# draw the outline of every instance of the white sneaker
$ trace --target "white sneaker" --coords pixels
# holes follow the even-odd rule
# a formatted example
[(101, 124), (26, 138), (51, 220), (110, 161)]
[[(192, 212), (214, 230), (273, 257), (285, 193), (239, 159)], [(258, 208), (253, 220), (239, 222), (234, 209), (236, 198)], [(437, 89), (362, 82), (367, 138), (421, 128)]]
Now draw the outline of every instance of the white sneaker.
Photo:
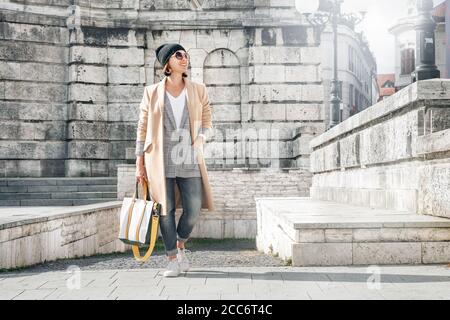
[(177, 260), (179, 261), (180, 268), (182, 272), (187, 272), (190, 268), (189, 260), (188, 259), (186, 255), (185, 250), (181, 250), (178, 248)]
[(175, 259), (170, 261), (166, 269), (163, 274), (164, 277), (177, 277), (180, 273), (181, 272), (179, 263), (177, 259)]

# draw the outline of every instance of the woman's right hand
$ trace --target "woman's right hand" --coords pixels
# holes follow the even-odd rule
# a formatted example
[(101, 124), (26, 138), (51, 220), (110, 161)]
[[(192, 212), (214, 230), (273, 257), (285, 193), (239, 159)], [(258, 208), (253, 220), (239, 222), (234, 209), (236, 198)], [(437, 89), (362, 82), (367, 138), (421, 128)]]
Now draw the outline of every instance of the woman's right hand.
[(144, 164), (142, 163), (138, 164), (137, 163), (136, 170), (136, 179), (139, 184), (142, 184), (142, 180), (143, 182), (144, 180), (147, 185), (148, 183), (146, 169)]

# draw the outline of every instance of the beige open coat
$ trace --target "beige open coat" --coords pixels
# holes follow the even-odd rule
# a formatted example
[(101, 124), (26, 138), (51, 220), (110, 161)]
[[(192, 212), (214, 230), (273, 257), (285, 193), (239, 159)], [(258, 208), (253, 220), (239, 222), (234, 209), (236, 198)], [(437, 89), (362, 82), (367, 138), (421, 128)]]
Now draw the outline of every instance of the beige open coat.
[[(144, 95), (140, 104), (140, 109), (137, 133), (137, 141), (145, 141), (144, 146), (144, 158), (150, 192), (152, 199), (162, 205), (162, 215), (167, 215), (166, 194), (166, 184), (163, 154), (163, 114), (165, 91), (167, 76), (164, 79), (158, 83), (145, 87)], [(200, 127), (212, 128), (212, 121), (210, 103), (206, 87), (204, 84), (196, 83), (184, 77), (187, 95), (187, 105), (189, 113), (190, 132), (193, 143), (198, 135)], [(207, 170), (204, 160), (203, 150), (198, 150), (198, 160), (203, 184), (202, 209), (207, 209), (214, 212), (214, 206), (212, 192), (209, 182)], [(175, 190), (176, 208), (182, 208), (180, 192), (176, 183)]]

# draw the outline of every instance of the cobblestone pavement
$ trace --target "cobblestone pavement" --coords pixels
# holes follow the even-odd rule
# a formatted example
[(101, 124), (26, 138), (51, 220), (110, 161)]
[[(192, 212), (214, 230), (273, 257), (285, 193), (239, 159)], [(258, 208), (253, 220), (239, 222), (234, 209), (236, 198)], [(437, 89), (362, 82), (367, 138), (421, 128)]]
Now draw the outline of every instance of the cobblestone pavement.
[(0, 299), (8, 300), (12, 299), (79, 300), (93, 299), (98, 300), (133, 300), (137, 299), (164, 300), (293, 300), (354, 299), (450, 299), (450, 269), (446, 266), (387, 266), (378, 268), (380, 282), (374, 281), (373, 273), (367, 273), (367, 268), (357, 267), (298, 268), (290, 267), (222, 267), (194, 268), (176, 278), (163, 278), (162, 273), (163, 269), (131, 269), (83, 271), (76, 270), (64, 271), (0, 273)]
[(450, 299), (450, 267), (446, 265), (422, 266), (324, 267), (299, 268), (287, 266), (281, 259), (260, 253), (255, 250), (254, 241), (227, 240), (212, 242), (192, 241), (189, 254), (192, 269), (176, 278), (165, 278), (161, 275), (167, 262), (160, 245), (149, 263), (141, 264), (134, 261), (130, 253), (65, 260), (40, 265), (24, 269), (7, 272), (0, 272), (0, 300), (18, 299), (78, 300), (85, 299), (107, 300), (124, 299), (181, 300), (271, 300), (352, 299)]
[[(192, 267), (223, 267), (231, 266), (239, 267), (244, 266), (267, 267), (274, 267), (285, 266), (286, 262), (276, 257), (262, 253), (257, 251), (256, 247), (255, 240), (236, 240), (232, 239), (218, 240), (193, 239), (186, 244), (186, 252), (189, 256)], [(167, 264), (167, 260), (161, 240), (158, 240), (151, 258), (145, 263), (140, 263), (135, 260), (131, 251), (125, 253), (121, 253), (73, 259), (60, 260), (53, 262), (49, 262), (24, 269), (23, 272), (39, 272), (65, 270), (71, 266), (76, 266), (83, 270), (125, 269), (146, 269), (165, 268)]]

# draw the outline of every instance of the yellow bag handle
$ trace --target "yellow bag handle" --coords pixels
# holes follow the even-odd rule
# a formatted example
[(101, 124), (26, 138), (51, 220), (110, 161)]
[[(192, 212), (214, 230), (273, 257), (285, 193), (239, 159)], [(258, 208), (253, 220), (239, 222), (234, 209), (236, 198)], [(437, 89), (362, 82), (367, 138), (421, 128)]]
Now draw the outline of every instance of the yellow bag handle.
[[(152, 214), (152, 218), (151, 231), (149, 248), (148, 249), (144, 256), (141, 256), (138, 245), (132, 245), (132, 248), (133, 254), (136, 260), (140, 262), (147, 262), (150, 257), (154, 249), (156, 243), (158, 230), (159, 216), (159, 215)], [(144, 200), (147, 200), (147, 184), (142, 179), (142, 183), (144, 190)], [(133, 197), (133, 200), (135, 197), (137, 192), (137, 188), (136, 187), (136, 191)], [(154, 206), (158, 204), (155, 202), (153, 202)], [(142, 223), (142, 219), (141, 217), (141, 221)], [(145, 207), (144, 210), (145, 212)]]

